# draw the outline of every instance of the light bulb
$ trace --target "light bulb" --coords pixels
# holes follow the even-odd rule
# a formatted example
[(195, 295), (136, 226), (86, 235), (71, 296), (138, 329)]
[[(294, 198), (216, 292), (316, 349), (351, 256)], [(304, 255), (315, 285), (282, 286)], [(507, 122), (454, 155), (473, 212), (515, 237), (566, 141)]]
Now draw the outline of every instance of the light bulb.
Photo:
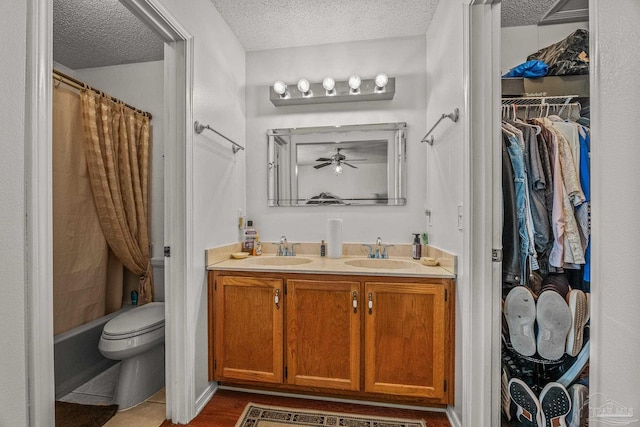
[(298, 82), (297, 86), (299, 91), (304, 94), (306, 95), (309, 91), (310, 87), (310, 83), (309, 82), (307, 79), (300, 79)]
[(349, 79), (348, 83), (350, 88), (351, 88), (352, 93), (354, 93), (358, 91), (360, 87), (361, 83), (361, 79), (360, 77), (356, 75), (352, 75)]
[(287, 90), (287, 85), (282, 81), (276, 81), (273, 85), (274, 92), (281, 96), (281, 97), (285, 95)]
[(341, 174), (343, 171), (342, 165), (341, 164), (337, 164), (334, 170), (335, 173), (337, 174)]
[(327, 92), (327, 94), (332, 94), (334, 93), (335, 85), (335, 80), (331, 77), (326, 77), (323, 81), (323, 86), (324, 88)]
[(375, 83), (376, 89), (381, 90), (387, 85), (388, 81), (388, 76), (384, 73), (379, 73), (375, 78)]

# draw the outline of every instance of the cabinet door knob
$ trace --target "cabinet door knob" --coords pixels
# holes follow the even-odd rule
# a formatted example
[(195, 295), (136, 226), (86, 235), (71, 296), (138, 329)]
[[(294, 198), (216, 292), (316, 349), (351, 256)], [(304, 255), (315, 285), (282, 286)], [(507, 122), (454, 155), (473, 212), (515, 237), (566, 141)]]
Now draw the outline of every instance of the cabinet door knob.
[(368, 295), (368, 305), (369, 313), (371, 316), (372, 312), (373, 304), (373, 299), (371, 291)]
[(357, 313), (357, 308), (358, 304), (357, 297), (357, 292), (354, 291), (353, 294), (353, 298), (352, 302), (353, 306), (353, 312), (356, 313)]
[(276, 288), (274, 301), (275, 303), (276, 309), (279, 309), (280, 291), (281, 290), (277, 289)]

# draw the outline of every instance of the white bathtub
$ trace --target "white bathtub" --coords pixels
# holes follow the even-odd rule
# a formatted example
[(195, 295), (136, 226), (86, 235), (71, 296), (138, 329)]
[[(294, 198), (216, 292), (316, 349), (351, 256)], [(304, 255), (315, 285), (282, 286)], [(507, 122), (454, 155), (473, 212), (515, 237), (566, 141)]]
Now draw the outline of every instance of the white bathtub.
[(104, 325), (112, 318), (125, 311), (130, 310), (133, 306), (124, 306), (122, 309), (55, 336), (54, 343), (55, 398), (58, 399), (67, 394), (117, 363), (117, 361), (106, 359), (97, 348)]

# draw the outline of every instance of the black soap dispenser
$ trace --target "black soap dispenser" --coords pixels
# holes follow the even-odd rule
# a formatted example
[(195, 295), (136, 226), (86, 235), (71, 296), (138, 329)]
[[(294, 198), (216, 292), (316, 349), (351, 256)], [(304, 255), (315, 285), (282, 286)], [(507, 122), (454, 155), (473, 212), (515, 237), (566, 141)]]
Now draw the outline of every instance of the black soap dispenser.
[(414, 233), (414, 239), (412, 247), (412, 255), (413, 259), (418, 260), (421, 258), (421, 246), (420, 237), (419, 233)]

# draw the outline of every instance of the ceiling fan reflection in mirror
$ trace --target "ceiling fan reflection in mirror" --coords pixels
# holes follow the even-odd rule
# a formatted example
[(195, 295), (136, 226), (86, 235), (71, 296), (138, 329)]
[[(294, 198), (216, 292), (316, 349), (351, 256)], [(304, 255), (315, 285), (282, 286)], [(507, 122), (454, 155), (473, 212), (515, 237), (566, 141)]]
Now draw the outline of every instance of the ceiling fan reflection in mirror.
[(342, 165), (346, 165), (352, 168), (356, 168), (358, 167), (348, 162), (366, 161), (368, 159), (347, 159), (345, 155), (341, 153), (342, 148), (336, 148), (337, 153), (329, 157), (321, 157), (315, 160), (318, 162), (323, 162), (314, 166), (314, 168), (317, 169), (323, 168), (330, 165), (334, 165), (334, 172), (340, 174), (343, 170)]

